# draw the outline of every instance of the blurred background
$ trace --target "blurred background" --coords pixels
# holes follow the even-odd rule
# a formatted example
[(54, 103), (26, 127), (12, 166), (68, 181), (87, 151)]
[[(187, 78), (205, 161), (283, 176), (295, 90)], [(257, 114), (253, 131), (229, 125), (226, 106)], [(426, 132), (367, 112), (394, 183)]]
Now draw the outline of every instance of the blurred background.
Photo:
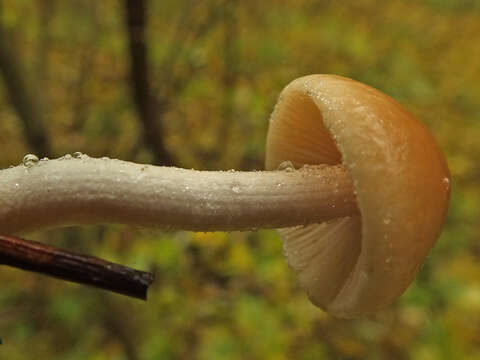
[(5, 359), (251, 359), (274, 360), (291, 359), (480, 359), (480, 165), (477, 161), (480, 148), (480, 2), (473, 0), (443, 0), (391, 1), (357, 0), (335, 1), (291, 0), (266, 1), (248, 0), (106, 0), (102, 1), (2, 0), (0, 8), (0, 169), (19, 163), (26, 152), (55, 158), (78, 150), (93, 156), (107, 156), (133, 161), (202, 169), (262, 169), (268, 118), (280, 90), (293, 79), (309, 73), (334, 73), (363, 81), (391, 95), (426, 123), (446, 153), (453, 179), (452, 201), (445, 230), (413, 285), (393, 306), (371, 319), (339, 322), (310, 304), (283, 259), (281, 240), (275, 231), (216, 233), (161, 232), (122, 226), (104, 226), (58, 229), (31, 234), (30, 238), (156, 272), (156, 280), (145, 302), (4, 267), (0, 271), (0, 358)]

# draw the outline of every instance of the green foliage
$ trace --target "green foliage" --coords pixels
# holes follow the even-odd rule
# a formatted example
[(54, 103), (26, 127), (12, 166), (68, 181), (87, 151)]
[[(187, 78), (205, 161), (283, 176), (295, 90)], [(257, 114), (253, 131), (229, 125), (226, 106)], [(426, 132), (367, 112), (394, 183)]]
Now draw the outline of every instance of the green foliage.
[[(262, 169), (268, 116), (281, 89), (292, 79), (310, 73), (333, 73), (352, 77), (381, 89), (396, 98), (427, 124), (446, 153), (453, 179), (452, 201), (446, 228), (414, 285), (389, 309), (371, 319), (339, 322), (311, 305), (282, 258), (281, 240), (273, 230), (244, 233), (197, 233), (152, 231), (116, 226), (52, 230), (35, 234), (30, 237), (156, 272), (156, 279), (146, 303), (1, 267), (0, 318), (0, 357), (7, 359), (191, 359), (454, 359), (480, 359), (480, 261), (479, 232), (480, 196), (478, 155), (480, 151), (480, 46), (480, 10), (477, 0), (376, 1), (372, 0), (325, 1), (303, 0), (263, 1), (168, 1), (149, 1), (148, 43), (151, 86), (162, 101), (158, 120), (163, 123), (165, 143), (181, 167), (205, 169)], [(24, 67), (24, 76), (38, 97), (54, 155), (81, 151), (94, 156), (110, 156), (149, 163), (154, 157), (145, 146), (130, 90), (128, 49), (121, 1), (107, 1), (5, 0), (1, 5), (0, 20), (6, 38)], [(23, 126), (10, 105), (6, 91), (0, 81), (0, 114), (1, 168), (18, 162), (31, 148), (23, 135)], [(224, 10), (230, 2), (230, 15)]]

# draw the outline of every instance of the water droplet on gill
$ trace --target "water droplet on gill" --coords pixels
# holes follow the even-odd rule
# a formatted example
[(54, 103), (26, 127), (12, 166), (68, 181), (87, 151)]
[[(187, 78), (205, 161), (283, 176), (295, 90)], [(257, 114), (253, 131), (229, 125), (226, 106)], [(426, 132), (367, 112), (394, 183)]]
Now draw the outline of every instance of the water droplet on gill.
[(385, 263), (390, 263), (392, 259), (391, 255), (390, 257), (388, 257), (385, 261)]
[(390, 224), (391, 220), (391, 219), (390, 215), (387, 215), (387, 216), (383, 218), (383, 223), (387, 225)]
[(39, 160), (44, 162), (49, 160), (49, 158), (47, 157), (45, 157), (41, 159)]
[(11, 165), (7, 168), (14, 168), (16, 166), (13, 165)]
[(282, 162), (278, 165), (277, 170), (283, 171), (292, 172), (296, 169), (295, 168), (292, 162), (288, 160)]
[(105, 156), (100, 158), (103, 160), (109, 160), (109, 157)]
[(31, 167), (38, 163), (39, 159), (36, 155), (32, 154), (26, 154), (22, 160), (22, 164), (26, 167)]
[(235, 186), (231, 186), (233, 187), (231, 188), (234, 193), (239, 193), (240, 191), (240, 190), (239, 186), (233, 185)]
[(70, 154), (65, 154), (63, 158), (64, 159), (68, 160), (72, 158), (72, 155)]
[(17, 187), (19, 187), (19, 183), (15, 183), (15, 187), (19, 188)]
[(78, 151), (73, 153), (73, 158), (79, 159), (80, 158), (83, 156), (83, 153)]

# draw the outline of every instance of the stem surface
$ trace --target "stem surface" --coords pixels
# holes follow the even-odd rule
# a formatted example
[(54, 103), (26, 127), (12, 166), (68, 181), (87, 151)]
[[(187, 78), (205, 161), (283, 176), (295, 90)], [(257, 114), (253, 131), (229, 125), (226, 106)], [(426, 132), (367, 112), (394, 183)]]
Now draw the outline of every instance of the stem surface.
[(22, 165), (0, 171), (0, 232), (5, 234), (23, 232), (48, 227), (71, 225), (109, 223), (131, 224), (140, 226), (199, 231), (216, 231), (250, 230), (258, 228), (281, 228), (320, 222), (336, 218), (358, 214), (352, 182), (346, 169), (342, 166), (306, 166), (298, 170), (245, 172), (227, 171), (200, 171), (138, 164), (112, 159), (96, 159), (83, 155), (78, 158), (67, 158), (37, 162), (28, 166)]

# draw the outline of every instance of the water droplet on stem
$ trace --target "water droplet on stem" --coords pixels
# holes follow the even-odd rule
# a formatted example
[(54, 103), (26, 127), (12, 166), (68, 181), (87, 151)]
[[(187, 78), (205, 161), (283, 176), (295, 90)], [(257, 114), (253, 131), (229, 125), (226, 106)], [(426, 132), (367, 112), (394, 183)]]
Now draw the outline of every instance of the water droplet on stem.
[(36, 155), (32, 154), (26, 154), (22, 160), (22, 164), (27, 167), (31, 167), (38, 163), (39, 159)]
[(288, 160), (282, 162), (278, 165), (277, 170), (283, 171), (292, 172), (296, 169), (295, 168), (292, 162)]

